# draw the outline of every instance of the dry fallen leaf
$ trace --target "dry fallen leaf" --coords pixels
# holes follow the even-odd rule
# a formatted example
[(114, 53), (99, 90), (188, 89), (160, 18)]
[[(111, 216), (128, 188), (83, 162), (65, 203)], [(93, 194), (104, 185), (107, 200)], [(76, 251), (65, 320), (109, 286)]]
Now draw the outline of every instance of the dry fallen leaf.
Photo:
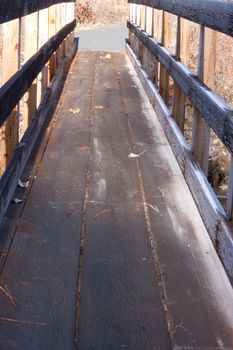
[(94, 108), (98, 110), (99, 109), (103, 109), (103, 106), (94, 106)]
[(29, 181), (23, 182), (19, 179), (18, 180), (18, 186), (22, 188), (28, 188), (29, 184)]
[(100, 56), (101, 59), (111, 59), (111, 54), (107, 54), (104, 56)]
[(33, 325), (38, 326), (47, 326), (47, 323), (35, 322), (21, 320), (9, 318), (0, 316), (0, 320), (2, 321), (11, 322), (9, 323), (25, 324)]
[(80, 108), (76, 108), (78, 109), (69, 109), (69, 112), (73, 114), (79, 114), (80, 112)]
[(15, 197), (12, 201), (13, 203), (18, 204), (22, 202), (23, 202), (23, 200), (16, 198)]
[(130, 153), (128, 156), (128, 158), (138, 158), (144, 154), (147, 150), (148, 149), (145, 150), (139, 154)]

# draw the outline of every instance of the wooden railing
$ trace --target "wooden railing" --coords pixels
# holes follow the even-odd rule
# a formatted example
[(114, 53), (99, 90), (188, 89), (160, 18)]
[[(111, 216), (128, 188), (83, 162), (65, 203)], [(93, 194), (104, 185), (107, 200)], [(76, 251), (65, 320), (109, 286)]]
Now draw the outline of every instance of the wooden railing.
[[(211, 89), (214, 77), (210, 76), (211, 67), (213, 64), (210, 44), (216, 30), (233, 37), (233, 3), (229, 1), (217, 0), (210, 1), (206, 0), (130, 0), (130, 21), (128, 21), (129, 35), (129, 42), (127, 46), (128, 53), (142, 81), (150, 99), (159, 117), (162, 124), (200, 211), (213, 242), (229, 274), (233, 279), (233, 238), (232, 231), (233, 205), (233, 164), (229, 178), (227, 205), (225, 212), (207, 180), (208, 169), (210, 140), (210, 130), (212, 130), (227, 148), (231, 155), (233, 154), (233, 109)], [(184, 50), (185, 41), (183, 37), (187, 35), (180, 24), (185, 19), (197, 23), (199, 27), (199, 46), (197, 71), (193, 73), (181, 60), (181, 51)], [(185, 107), (188, 99), (194, 108), (191, 145), (187, 144), (184, 137)], [(176, 35), (175, 52), (168, 51), (166, 37), (170, 29), (169, 13), (176, 15)], [(169, 107), (169, 100), (172, 91), (172, 102)]]
[(54, 0), (44, 0), (38, 1), (30, 0), (12, 0), (11, 2), (1, 1), (0, 8), (0, 30), (1, 34), (0, 61), (0, 77), (2, 85), (0, 92), (0, 125), (1, 129), (0, 152), (0, 171), (2, 175), (0, 181), (0, 220), (1, 220), (11, 199), (27, 161), (45, 120), (51, 116), (59, 97), (66, 74), (77, 49), (77, 44), (74, 40), (74, 31), (76, 24), (74, 17), (74, 6), (73, 2)]

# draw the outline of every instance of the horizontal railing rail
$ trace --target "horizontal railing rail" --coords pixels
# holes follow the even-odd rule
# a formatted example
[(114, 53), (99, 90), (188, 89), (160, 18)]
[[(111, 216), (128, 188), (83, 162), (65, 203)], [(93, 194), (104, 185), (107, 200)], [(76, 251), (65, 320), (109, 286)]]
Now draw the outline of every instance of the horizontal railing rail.
[(47, 8), (55, 4), (70, 2), (72, 2), (75, 0), (9, 0), (1, 0), (0, 3), (0, 24), (3, 23), (31, 14), (34, 12)]
[(219, 31), (228, 35), (233, 36), (233, 2), (226, 0), (161, 0), (129, 0), (129, 3), (139, 4), (147, 6), (161, 10), (166, 11), (194, 22)]

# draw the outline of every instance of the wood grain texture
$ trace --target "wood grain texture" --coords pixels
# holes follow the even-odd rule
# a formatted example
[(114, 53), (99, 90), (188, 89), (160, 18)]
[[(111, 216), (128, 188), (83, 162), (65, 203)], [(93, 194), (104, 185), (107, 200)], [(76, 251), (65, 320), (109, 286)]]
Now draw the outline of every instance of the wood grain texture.
[[(19, 302), (16, 306), (2, 293), (0, 293), (1, 317), (11, 318), (20, 321), (15, 323), (1, 320), (0, 349), (23, 349), (27, 350), (48, 349), (73, 349), (76, 307), (77, 276), (79, 257), (79, 248), (87, 167), (89, 160), (89, 145), (91, 128), (90, 119), (92, 107), (85, 111), (81, 110), (78, 116), (70, 112), (71, 97), (67, 91), (76, 89), (80, 73), (83, 73), (85, 64), (77, 60), (73, 72), (66, 87), (67, 94), (63, 96), (63, 102), (57, 116), (57, 120), (49, 139), (42, 161), (38, 165), (38, 170), (31, 189), (27, 194), (27, 198), (22, 215), (18, 220), (18, 225), (0, 277), (0, 286), (6, 286)], [(92, 101), (92, 93), (86, 93), (85, 102)], [(77, 90), (72, 99), (73, 108), (77, 107), (76, 102)], [(93, 67), (95, 63), (95, 55), (90, 55), (89, 59)], [(90, 80), (94, 77), (87, 72), (85, 78)], [(19, 323), (27, 320), (28, 324)], [(85, 93), (83, 89), (79, 94)]]
[(75, 19), (74, 21), (68, 24), (63, 28), (44, 45), (41, 48), (41, 49), (26, 62), (21, 69), (10, 78), (5, 85), (3, 85), (0, 91), (0, 126), (4, 123), (8, 116), (31, 85), (34, 80), (43, 68), (53, 54), (70, 32), (74, 30), (76, 23)]
[(2, 23), (7, 22), (12, 20), (32, 13), (46, 8), (52, 6), (52, 5), (67, 2), (73, 2), (73, 0), (19, 0), (11, 0), (10, 5), (8, 0), (1, 0), (0, 5), (0, 23)]
[[(46, 349), (70, 350), (76, 348), (80, 350), (105, 349), (165, 350), (178, 349), (233, 349), (232, 288), (214, 249), (187, 185), (157, 118), (132, 68), (122, 54), (111, 54), (110, 58), (104, 59), (101, 53), (81, 53), (69, 79), (55, 125), (32, 186), (27, 195), (20, 218), (13, 209), (2, 227), (12, 235), (12, 226), (17, 219), (18, 223), (12, 243), (6, 254), (0, 278), (0, 286), (7, 286), (10, 292), (19, 302), (14, 305), (4, 293), (0, 293), (1, 317), (19, 321), (14, 323), (1, 319), (0, 348), (29, 350)], [(78, 343), (74, 344), (76, 305), (81, 309), (78, 320)], [(78, 287), (81, 293), (76, 300)]]
[(146, 33), (132, 23), (128, 22), (128, 28), (137, 36), (140, 41), (159, 61), (187, 97), (189, 97), (194, 107), (196, 107), (209, 125), (226, 146), (231, 153), (233, 152), (233, 140), (232, 136), (233, 128), (233, 109), (228, 105), (218, 96), (213, 92), (203, 83), (186, 67), (178, 60), (165, 48)]
[[(190, 148), (185, 141), (184, 138), (161, 97), (158, 91), (153, 84), (148, 78), (147, 74), (143, 70), (140, 62), (127, 44), (126, 49), (131, 61), (154, 108), (167, 137), (181, 169), (184, 175), (190, 190), (194, 198), (213, 243), (232, 282), (233, 280), (233, 244), (232, 225), (227, 218), (223, 209), (212, 189), (208, 181), (198, 165), (192, 158), (190, 152)], [(152, 141), (150, 136), (150, 138), (150, 144)]]
[[(151, 232), (155, 245), (168, 313), (169, 324), (173, 347), (177, 349), (213, 349), (226, 348), (233, 349), (233, 317), (231, 311), (233, 300), (232, 288), (215, 251), (187, 185), (184, 177), (178, 165), (171, 148), (168, 143), (158, 119), (152, 107), (139, 111), (137, 116), (138, 120), (135, 124), (135, 111), (129, 106), (127, 94), (125, 100), (132, 138), (136, 147), (136, 153), (140, 153), (144, 149), (148, 150), (138, 159), (147, 206), (148, 221), (150, 222)], [(125, 85), (124, 90), (133, 89), (130, 85), (131, 69), (127, 66), (120, 70), (120, 85)], [(138, 80), (134, 78), (134, 85), (138, 86), (138, 90), (134, 88), (135, 100), (146, 100), (147, 97)], [(143, 137), (140, 141), (139, 129), (143, 130)]]
[(233, 3), (228, 0), (195, 0), (197, 1), (189, 0), (129, 0), (128, 3), (140, 4), (152, 7), (172, 13), (176, 15), (187, 19), (194, 22), (201, 24), (205, 26), (222, 32), (231, 36), (233, 36)]
[[(111, 349), (115, 350), (124, 349), (171, 349), (171, 346), (159, 293), (158, 283), (155, 279), (154, 270), (148, 239), (141, 192), (139, 178), (135, 161), (127, 156), (133, 151), (133, 146), (130, 142), (126, 111), (123, 106), (121, 86), (119, 84), (119, 69), (126, 64), (124, 55), (111, 54), (112, 58), (107, 62), (98, 57), (95, 82), (94, 104), (101, 103), (103, 109), (95, 110), (93, 123), (92, 160), (90, 165), (86, 219), (84, 242), (84, 255), (79, 327), (79, 335), (77, 348), (81, 350), (100, 349), (104, 350)], [(140, 104), (132, 95), (130, 99), (136, 109), (140, 110)], [(130, 77), (129, 84), (134, 85), (133, 81)], [(122, 62), (115, 66), (115, 60)]]

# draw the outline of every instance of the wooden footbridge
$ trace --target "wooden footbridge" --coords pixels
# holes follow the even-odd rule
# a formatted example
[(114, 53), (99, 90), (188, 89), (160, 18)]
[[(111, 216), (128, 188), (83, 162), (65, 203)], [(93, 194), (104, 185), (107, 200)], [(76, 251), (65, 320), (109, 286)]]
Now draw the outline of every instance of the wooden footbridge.
[[(0, 120), (1, 124), (0, 243), (0, 350), (68, 350), (72, 349), (87, 350), (188, 350), (195, 349), (208, 350), (233, 349), (233, 241), (232, 228), (233, 170), (229, 177), (227, 208), (223, 209), (207, 178), (211, 129), (233, 154), (233, 110), (211, 90), (206, 77), (206, 69), (211, 67), (211, 51), (207, 54), (207, 32), (218, 31), (233, 37), (233, 2), (221, 0), (130, 0), (129, 38), (126, 43), (126, 53), (92, 52), (79, 52), (75, 37), (74, 3), (54, 1), (2, 0), (0, 5), (1, 59)], [(182, 62), (181, 55), (184, 33), (183, 24), (186, 20), (195, 22), (200, 29), (198, 72), (194, 73)], [(188, 145), (184, 137), (185, 105), (188, 99), (194, 108), (192, 138), (192, 144)], [(175, 54), (170, 52), (166, 46), (169, 13), (176, 16), (176, 43)]]

